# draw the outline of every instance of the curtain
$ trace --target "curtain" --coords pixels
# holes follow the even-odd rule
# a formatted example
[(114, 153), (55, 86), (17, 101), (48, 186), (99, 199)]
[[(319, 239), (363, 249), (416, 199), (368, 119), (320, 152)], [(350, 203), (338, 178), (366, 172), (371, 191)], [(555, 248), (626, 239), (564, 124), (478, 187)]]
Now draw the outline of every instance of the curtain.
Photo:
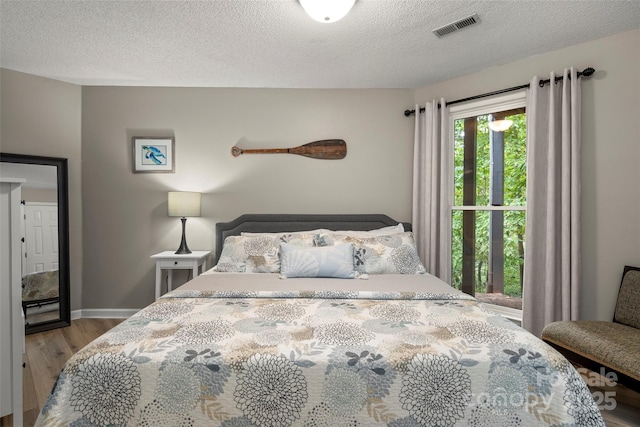
[(523, 290), (523, 327), (538, 336), (545, 325), (557, 320), (576, 320), (578, 316), (580, 277), (580, 115), (580, 86), (576, 71), (572, 68), (564, 71), (563, 80), (553, 83), (556, 76), (551, 72), (550, 84), (540, 87), (540, 78), (536, 77), (531, 81), (527, 109), (527, 207), (525, 241), (526, 245)]
[(440, 99), (442, 108), (438, 109), (438, 101), (434, 100), (426, 104), (424, 114), (419, 114), (419, 106), (416, 104), (416, 116), (414, 142), (413, 190), (413, 201), (412, 224), (418, 252), (427, 271), (448, 283), (451, 283), (451, 223), (450, 200), (451, 186), (448, 135), (448, 110), (444, 99)]

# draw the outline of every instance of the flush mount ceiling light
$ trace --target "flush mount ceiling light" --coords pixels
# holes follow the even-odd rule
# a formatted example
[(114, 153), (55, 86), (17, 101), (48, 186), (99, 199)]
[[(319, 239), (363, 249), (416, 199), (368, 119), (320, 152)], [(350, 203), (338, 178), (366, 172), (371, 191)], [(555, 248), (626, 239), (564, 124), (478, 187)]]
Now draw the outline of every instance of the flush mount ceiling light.
[(510, 128), (512, 126), (513, 122), (512, 120), (508, 120), (504, 119), (506, 120), (497, 120), (491, 121), (487, 124), (491, 130), (495, 132), (503, 132)]
[(330, 23), (335, 22), (343, 18), (348, 13), (355, 3), (355, 0), (299, 0), (300, 3), (310, 17), (317, 21), (324, 23)]

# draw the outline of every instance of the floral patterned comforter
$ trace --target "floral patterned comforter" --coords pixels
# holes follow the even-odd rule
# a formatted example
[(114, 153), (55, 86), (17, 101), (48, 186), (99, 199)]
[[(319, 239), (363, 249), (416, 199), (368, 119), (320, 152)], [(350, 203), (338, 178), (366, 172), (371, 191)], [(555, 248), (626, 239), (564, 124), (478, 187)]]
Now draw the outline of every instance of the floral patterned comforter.
[(227, 427), (358, 426), (604, 426), (600, 413), (579, 374), (560, 354), (510, 321), (491, 312), (470, 297), (460, 294), (381, 292), (251, 292), (177, 291), (156, 301), (81, 350), (68, 361), (38, 419), (37, 426), (223, 426)]

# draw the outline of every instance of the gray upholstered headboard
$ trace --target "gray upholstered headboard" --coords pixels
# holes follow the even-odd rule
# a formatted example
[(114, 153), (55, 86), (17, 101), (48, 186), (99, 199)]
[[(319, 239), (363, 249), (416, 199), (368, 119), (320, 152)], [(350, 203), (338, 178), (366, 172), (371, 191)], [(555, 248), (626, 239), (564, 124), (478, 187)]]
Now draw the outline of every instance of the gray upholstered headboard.
[[(216, 252), (215, 261), (219, 259), (225, 237), (233, 235), (239, 235), (243, 232), (273, 232), (302, 231), (322, 228), (334, 230), (370, 230), (400, 223), (384, 214), (244, 214), (231, 221), (216, 224)], [(405, 231), (411, 231), (411, 224), (403, 222)]]

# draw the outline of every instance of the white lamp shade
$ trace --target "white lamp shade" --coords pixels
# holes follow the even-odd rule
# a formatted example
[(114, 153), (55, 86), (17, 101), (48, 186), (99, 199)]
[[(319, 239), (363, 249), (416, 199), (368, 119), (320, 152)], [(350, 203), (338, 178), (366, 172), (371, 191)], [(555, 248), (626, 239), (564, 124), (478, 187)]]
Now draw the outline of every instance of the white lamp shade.
[(199, 217), (201, 214), (201, 193), (195, 192), (168, 192), (168, 216), (177, 217)]
[(513, 122), (512, 120), (493, 120), (495, 121), (490, 121), (488, 124), (490, 129), (495, 132), (503, 132), (510, 128), (512, 126)]
[(350, 11), (356, 0), (299, 0), (302, 6), (310, 17), (317, 21), (324, 23), (330, 23), (335, 22), (343, 18)]

